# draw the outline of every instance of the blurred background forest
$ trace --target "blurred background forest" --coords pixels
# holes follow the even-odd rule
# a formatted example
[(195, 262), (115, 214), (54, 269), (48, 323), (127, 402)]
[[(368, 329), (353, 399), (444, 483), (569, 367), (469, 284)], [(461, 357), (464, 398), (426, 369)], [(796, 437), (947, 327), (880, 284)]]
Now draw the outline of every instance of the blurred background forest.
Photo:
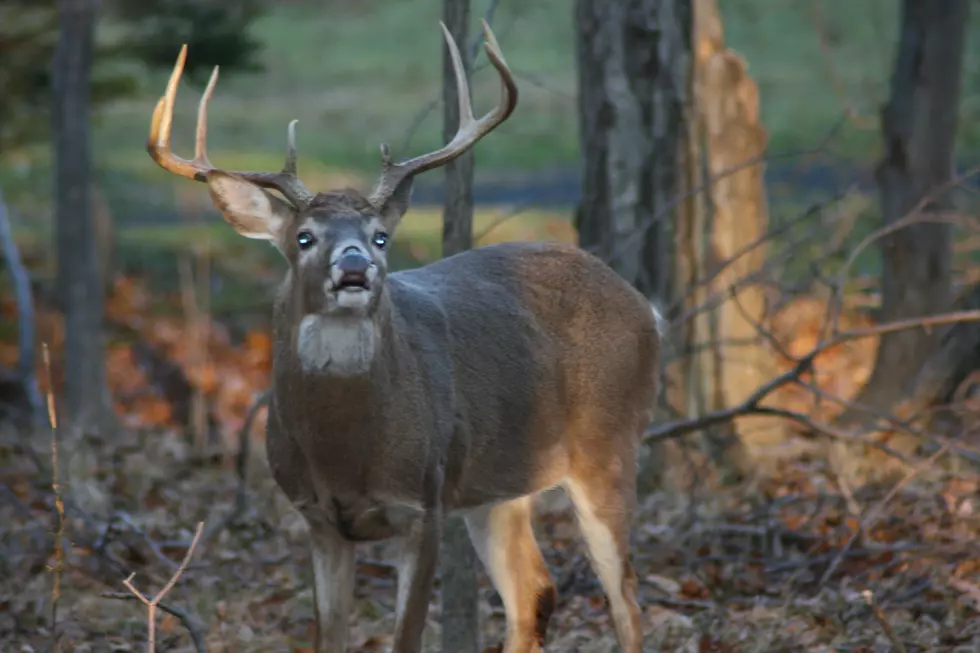
[[(604, 259), (660, 306), (670, 321), (660, 415), (648, 433), (634, 548), (653, 651), (851, 651), (976, 650), (980, 587), (977, 508), (980, 412), (980, 240), (976, 172), (980, 163), (980, 11), (967, 0), (435, 0), (384, 3), (379, 0), (145, 0), (0, 0), (0, 395), (0, 649), (130, 650), (147, 637), (142, 607), (124, 595), (123, 578), (160, 588), (189, 546), (195, 522), (206, 521), (205, 538), (161, 617), (157, 640), (172, 650), (308, 650), (313, 600), (300, 522), (277, 492), (263, 463), (263, 395), (269, 383), (271, 297), (286, 267), (273, 248), (238, 237), (212, 207), (205, 187), (168, 176), (145, 153), (150, 116), (182, 42), (189, 45), (188, 66), (175, 109), (175, 152), (190, 157), (198, 98), (214, 64), (222, 69), (209, 116), (209, 150), (214, 164), (234, 169), (279, 170), (287, 122), (298, 118), (299, 172), (309, 188), (369, 187), (379, 169), (382, 140), (401, 158), (437, 148), (443, 139), (443, 46), (437, 23), (452, 4), (468, 6), (476, 111), (496, 101), (497, 82), (477, 44), (479, 18), (490, 21), (521, 90), (517, 113), (475, 149), (472, 244), (538, 239), (578, 243)], [(614, 651), (601, 590), (586, 565), (565, 505), (559, 498), (541, 507), (541, 545), (562, 591), (548, 650)], [(397, 269), (428, 263), (443, 252), (446, 184), (441, 172), (417, 180), (413, 206), (394, 239), (391, 260)], [(391, 627), (393, 572), (378, 546), (359, 562), (358, 650), (381, 650)], [(479, 575), (483, 641), (500, 638), (503, 611), (484, 575)], [(46, 394), (58, 407), (61, 462), (52, 459)], [(52, 465), (64, 477), (65, 505), (52, 490)], [(433, 603), (431, 634), (436, 643), (441, 606)]]

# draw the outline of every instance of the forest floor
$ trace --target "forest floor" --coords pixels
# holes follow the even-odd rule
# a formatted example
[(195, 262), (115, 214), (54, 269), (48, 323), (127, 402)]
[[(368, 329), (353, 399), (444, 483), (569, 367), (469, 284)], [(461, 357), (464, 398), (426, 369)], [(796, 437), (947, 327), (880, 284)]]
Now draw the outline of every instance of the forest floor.
[[(804, 458), (783, 462), (779, 472), (722, 491), (693, 488), (683, 491), (658, 491), (643, 497), (635, 522), (633, 553), (644, 608), (645, 650), (689, 652), (834, 651), (975, 651), (980, 642), (980, 513), (977, 509), (978, 478), (909, 473), (896, 484), (845, 486), (824, 462)], [(229, 466), (196, 464), (185, 439), (172, 432), (155, 432), (131, 441), (111, 457), (101, 450), (102, 474), (114, 489), (116, 513), (112, 528), (69, 516), (65, 534), (72, 543), (64, 558), (56, 625), (62, 651), (125, 651), (143, 648), (146, 637), (146, 608), (126, 595), (123, 579), (135, 572), (134, 586), (151, 595), (163, 586), (186, 551), (197, 522), (219, 523), (233, 510), (237, 483)], [(262, 463), (254, 461), (243, 513), (198, 544), (190, 564), (164, 602), (187, 613), (208, 651), (309, 651), (314, 621), (304, 526), (275, 488)], [(50, 651), (53, 570), (58, 564), (51, 545), (57, 517), (52, 490), (38, 485), (39, 473), (23, 458), (20, 465), (4, 466), (0, 486), (12, 496), (1, 501), (0, 651)], [(538, 537), (561, 594), (548, 636), (548, 651), (617, 651), (604, 595), (587, 563), (568, 505), (560, 496), (538, 512)], [(352, 651), (380, 651), (390, 644), (395, 581), (384, 544), (359, 549)], [(484, 639), (489, 652), (501, 640), (504, 621), (500, 603), (484, 575), (480, 576)], [(177, 617), (162, 613), (158, 627), (158, 650), (194, 651), (188, 632)], [(431, 605), (426, 650), (439, 650), (439, 606), (437, 596)], [(114, 582), (90, 570), (94, 567), (116, 569)], [(44, 437), (38, 434), (36, 455), (46, 455)]]
[[(134, 585), (146, 593), (159, 592), (187, 550), (198, 522), (206, 522), (204, 538), (165, 603), (184, 612), (208, 651), (309, 651), (314, 609), (304, 526), (270, 478), (264, 459), (262, 410), (250, 430), (247, 481), (240, 496), (234, 460), (247, 412), (268, 382), (271, 348), (266, 328), (259, 325), (235, 337), (219, 321), (211, 324), (197, 346), (184, 318), (161, 312), (154, 297), (138, 280), (120, 279), (107, 305), (107, 321), (112, 325), (107, 367), (125, 436), (110, 444), (94, 442), (96, 475), (109, 490), (113, 514), (107, 522), (81, 515), (69, 502), (65, 534), (70, 543), (60, 564), (53, 545), (58, 516), (50, 478), (51, 433), (40, 428), (28, 442), (14, 433), (0, 431), (0, 651), (51, 651), (53, 570), (62, 567), (56, 621), (61, 651), (126, 651), (144, 647), (147, 610), (127, 595), (123, 582), (132, 572)], [(684, 439), (672, 442), (672, 481), (640, 498), (632, 548), (644, 612), (647, 650), (695, 652), (816, 651), (975, 651), (980, 644), (980, 478), (934, 458), (898, 468), (889, 480), (873, 482), (842, 474), (812, 450), (760, 467), (756, 478), (726, 487), (716, 486)], [(594, 652), (616, 651), (605, 599), (588, 563), (567, 503), (560, 492), (541, 501), (537, 535), (561, 594), (546, 650)], [(390, 643), (395, 580), (387, 544), (360, 548), (352, 651), (377, 651)], [(813, 383), (844, 398), (852, 397), (867, 375), (875, 350), (866, 343), (830, 350), (816, 361)], [(786, 349), (806, 351), (820, 326), (821, 302), (794, 303), (781, 330), (793, 336)], [(480, 580), (485, 645), (491, 652), (501, 639), (504, 620), (500, 603), (484, 575)], [(194, 651), (187, 629), (174, 615), (161, 614), (157, 630), (160, 650)], [(54, 382), (58, 384), (61, 341), (57, 314), (40, 306), (38, 336), (52, 346)], [(202, 455), (186, 436), (196, 398), (204, 398), (211, 429)], [(832, 418), (806, 403), (805, 393), (774, 399), (809, 415)], [(431, 606), (426, 650), (437, 650), (439, 637), (438, 596)], [(10, 357), (10, 346), (2, 345), (0, 362)], [(70, 475), (73, 463), (64, 460), (59, 468)]]

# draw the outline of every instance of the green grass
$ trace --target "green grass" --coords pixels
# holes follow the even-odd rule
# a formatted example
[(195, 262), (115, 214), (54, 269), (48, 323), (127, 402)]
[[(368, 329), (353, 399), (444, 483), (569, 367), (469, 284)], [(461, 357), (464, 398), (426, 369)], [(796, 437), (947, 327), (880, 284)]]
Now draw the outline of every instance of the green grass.
[[(303, 160), (334, 168), (375, 171), (378, 142), (388, 139), (399, 152), (416, 117), (439, 96), (441, 72), (440, 0), (385, 2), (375, 1), (363, 4), (308, 2), (281, 3), (253, 27), (265, 44), (266, 73), (221, 80), (212, 106), (210, 140), (218, 161), (279, 162), (287, 121), (299, 118)], [(778, 151), (813, 147), (847, 110), (854, 112), (835, 146), (845, 155), (866, 159), (877, 148), (877, 111), (886, 95), (900, 4), (892, 0), (726, 0), (722, 3), (728, 44), (744, 55), (760, 88), (763, 119), (769, 131), (771, 148)], [(567, 0), (503, 0), (495, 18), (496, 31), (509, 62), (520, 77), (521, 103), (516, 117), (478, 147), (479, 169), (498, 172), (575, 164), (578, 155), (573, 4)], [(98, 133), (98, 151), (102, 161), (146, 177), (153, 168), (141, 148), (154, 98), (164, 89), (164, 75), (148, 76), (146, 97), (120, 104), (106, 114)], [(972, 152), (980, 142), (980, 38), (971, 38), (968, 45), (960, 136), (961, 148)], [(441, 135), (441, 108), (435, 107), (426, 114), (409, 146), (411, 153), (438, 146)], [(199, 90), (183, 86), (175, 127), (186, 151)], [(489, 68), (478, 72), (474, 86), (479, 110), (496, 100), (496, 77)], [(971, 32), (980, 32), (980, 12), (973, 12)], [(474, 28), (486, 2), (474, 2)]]
[[(302, 174), (325, 176), (340, 170), (369, 176), (378, 170), (378, 143), (388, 140), (400, 157), (440, 146), (441, 140), (441, 0), (415, 0), (411, 2), (293, 0), (276, 4), (252, 29), (264, 43), (265, 73), (220, 79), (212, 106), (209, 136), (212, 158), (220, 165), (242, 168), (277, 168), (281, 163), (286, 123), (298, 118)], [(846, 111), (853, 113), (833, 142), (834, 155), (868, 163), (878, 151), (878, 111), (887, 94), (900, 3), (894, 0), (721, 0), (727, 44), (743, 54), (760, 89), (762, 115), (772, 153), (809, 149), (818, 144)], [(521, 100), (516, 116), (477, 147), (478, 173), (516, 177), (542, 168), (575, 167), (579, 161), (574, 6), (572, 0), (501, 0), (494, 19), (495, 31), (520, 84)], [(165, 73), (146, 74), (143, 96), (110, 106), (100, 117), (95, 135), (95, 154), (101, 171), (123, 171), (132, 181), (160, 184), (165, 176), (146, 156), (143, 145), (153, 104), (165, 86)], [(980, 38), (968, 38), (959, 133), (959, 155), (969, 157), (980, 152)], [(183, 84), (178, 100), (174, 140), (178, 151), (189, 156), (196, 104), (202, 89)], [(484, 111), (496, 101), (497, 81), (481, 52), (474, 87), (476, 110)], [(40, 152), (32, 176), (43, 175), (49, 166), (47, 152)], [(488, 0), (473, 2), (473, 34)], [(980, 10), (972, 14), (969, 34), (980, 34)], [(406, 135), (419, 122), (411, 140)]]
[[(297, 117), (302, 168), (315, 161), (326, 167), (376, 172), (379, 161), (378, 146), (382, 140), (390, 142), (399, 156), (408, 131), (424, 110), (440, 97), (442, 36), (438, 26), (442, 2), (419, 0), (409, 3), (367, 3), (367, 8), (334, 7), (326, 11), (320, 3), (283, 3), (253, 27), (265, 44), (266, 74), (219, 80), (209, 120), (209, 145), (216, 161), (244, 167), (243, 154), (250, 153), (251, 163), (280, 167), (286, 123)], [(571, 9), (563, 10), (560, 0), (538, 3), (525, 9), (515, 1), (502, 2), (495, 28), (514, 70), (524, 75), (518, 119), (512, 120), (478, 148), (480, 169), (536, 168), (575, 160), (577, 132), (574, 93), (574, 48)], [(142, 148), (153, 102), (165, 86), (165, 75), (147, 76), (148, 96), (119, 104), (107, 112), (99, 130), (100, 156), (109, 165), (123, 167), (141, 176), (158, 175)], [(174, 130), (182, 152), (189, 146), (199, 91), (183, 85), (178, 100)], [(412, 153), (441, 145), (441, 104), (428, 110), (409, 146)], [(490, 68), (478, 70), (473, 84), (476, 111), (487, 111), (498, 98), (498, 81)], [(543, 80), (544, 89), (527, 80), (531, 78)], [(482, 53), (476, 65), (487, 63)]]

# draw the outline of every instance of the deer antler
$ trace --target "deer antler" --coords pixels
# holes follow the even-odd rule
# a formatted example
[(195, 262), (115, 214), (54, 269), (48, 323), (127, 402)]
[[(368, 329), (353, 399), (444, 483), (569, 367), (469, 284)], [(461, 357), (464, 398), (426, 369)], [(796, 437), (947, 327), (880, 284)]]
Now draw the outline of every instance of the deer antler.
[(485, 39), (484, 48), (491, 63), (497, 71), (501, 80), (501, 100), (498, 106), (479, 119), (475, 118), (472, 111), (469, 88), (458, 47), (444, 23), (440, 22), (453, 63), (458, 91), (459, 113), (459, 126), (457, 132), (450, 142), (438, 150), (396, 164), (392, 161), (390, 149), (387, 143), (381, 144), (382, 172), (369, 197), (369, 201), (378, 208), (384, 205), (404, 180), (426, 171), (446, 164), (465, 152), (507, 119), (517, 106), (518, 89), (490, 26), (483, 19), (482, 23)]
[[(172, 152), (170, 142), (175, 97), (186, 59), (187, 49), (186, 43), (181, 48), (164, 96), (160, 98), (154, 111), (147, 143), (148, 154), (164, 169), (174, 174), (197, 181), (205, 182), (207, 173), (216, 169), (208, 159), (206, 148), (207, 120), (207, 109), (218, 78), (218, 66), (215, 67), (199, 105), (195, 137), (195, 155), (193, 160), (182, 159)], [(296, 170), (295, 119), (289, 123), (287, 130), (287, 148), (284, 166), (280, 172), (261, 172), (227, 171), (265, 188), (275, 189), (281, 193), (298, 209), (302, 209), (314, 198), (297, 177)]]

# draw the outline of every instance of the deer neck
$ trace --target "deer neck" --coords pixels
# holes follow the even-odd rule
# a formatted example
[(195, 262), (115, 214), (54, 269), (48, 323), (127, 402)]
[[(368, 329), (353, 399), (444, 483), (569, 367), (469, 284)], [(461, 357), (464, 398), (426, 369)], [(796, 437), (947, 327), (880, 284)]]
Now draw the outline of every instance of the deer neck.
[(284, 333), (277, 339), (281, 345), (278, 354), (288, 358), (288, 366), (305, 376), (315, 377), (323, 381), (334, 381), (342, 384), (346, 380), (360, 384), (374, 373), (383, 362), (385, 350), (394, 344), (391, 314), (392, 308), (388, 290), (383, 289), (377, 310), (371, 316), (303, 314), (298, 308), (298, 301), (290, 301), (291, 306), (282, 306), (294, 316), (289, 334)]

